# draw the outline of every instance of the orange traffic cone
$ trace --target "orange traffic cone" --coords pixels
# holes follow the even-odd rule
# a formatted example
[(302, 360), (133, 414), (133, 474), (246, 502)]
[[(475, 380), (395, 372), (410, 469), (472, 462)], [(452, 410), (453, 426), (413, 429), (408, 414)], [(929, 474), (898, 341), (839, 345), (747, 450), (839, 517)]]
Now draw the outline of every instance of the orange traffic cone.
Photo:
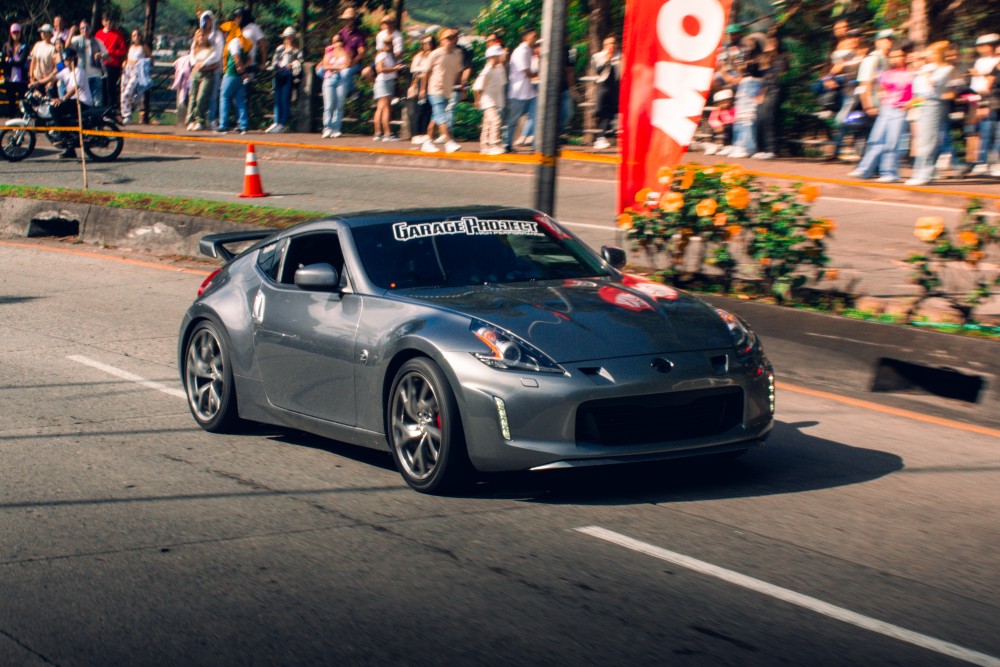
[(257, 164), (254, 145), (248, 143), (246, 159), (244, 183), (244, 190), (238, 197), (245, 198), (264, 197), (269, 195), (263, 191), (262, 183)]

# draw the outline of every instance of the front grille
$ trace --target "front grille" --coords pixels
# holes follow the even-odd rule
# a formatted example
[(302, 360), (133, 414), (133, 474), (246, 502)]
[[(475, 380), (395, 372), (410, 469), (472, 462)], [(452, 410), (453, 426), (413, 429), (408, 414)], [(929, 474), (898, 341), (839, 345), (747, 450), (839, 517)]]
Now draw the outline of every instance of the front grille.
[(650, 444), (704, 437), (720, 434), (741, 423), (743, 416), (743, 390), (737, 386), (700, 390), (587, 401), (579, 406), (576, 421), (576, 439), (578, 443), (614, 446)]

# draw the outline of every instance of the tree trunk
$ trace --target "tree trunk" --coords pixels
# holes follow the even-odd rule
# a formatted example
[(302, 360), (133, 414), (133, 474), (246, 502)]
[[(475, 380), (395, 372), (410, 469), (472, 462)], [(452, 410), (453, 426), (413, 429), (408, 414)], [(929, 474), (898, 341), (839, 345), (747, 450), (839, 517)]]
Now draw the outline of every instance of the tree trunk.
[(588, 29), (589, 52), (592, 55), (601, 51), (603, 41), (611, 32), (610, 0), (591, 0), (588, 24), (589, 30)]
[[(143, 32), (143, 38), (144, 42), (152, 51), (154, 43), (157, 5), (158, 0), (145, 0), (145, 18)], [(151, 91), (146, 91), (143, 97), (143, 109), (141, 117), (141, 123), (148, 124), (150, 119)], [(151, 59), (151, 65), (154, 64)]]
[(920, 49), (926, 45), (929, 34), (929, 26), (928, 5), (927, 0), (911, 0), (910, 12), (910, 16), (908, 24), (908, 33), (909, 37)]
[(92, 13), (90, 33), (91, 36), (95, 35), (102, 25), (103, 7), (103, 0), (93, 0), (92, 9)]
[(405, 7), (405, 0), (395, 0), (393, 13), (395, 13), (397, 29), (403, 32), (403, 23)]

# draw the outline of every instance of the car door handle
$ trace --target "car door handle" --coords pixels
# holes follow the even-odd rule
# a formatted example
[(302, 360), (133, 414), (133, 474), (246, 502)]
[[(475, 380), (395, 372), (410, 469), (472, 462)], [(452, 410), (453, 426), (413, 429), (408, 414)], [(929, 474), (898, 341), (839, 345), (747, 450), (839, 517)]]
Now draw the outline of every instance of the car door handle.
[(263, 320), (265, 305), (265, 296), (262, 291), (258, 291), (254, 299), (252, 310), (252, 319), (255, 324), (261, 324)]

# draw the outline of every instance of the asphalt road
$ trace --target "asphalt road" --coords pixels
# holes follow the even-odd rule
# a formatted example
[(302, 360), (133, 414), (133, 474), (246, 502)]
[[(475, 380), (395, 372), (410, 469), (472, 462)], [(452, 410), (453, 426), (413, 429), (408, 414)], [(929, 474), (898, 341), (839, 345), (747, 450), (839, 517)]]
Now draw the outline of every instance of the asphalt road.
[(778, 424), (767, 446), (731, 463), (679, 462), (634, 468), (489, 478), (467, 498), (425, 497), (406, 488), (387, 456), (294, 432), (262, 429), (235, 436), (211, 436), (196, 427), (181, 396), (175, 358), (176, 327), (202, 280), (201, 274), (0, 243), (0, 480), (0, 665), (358, 664), (427, 665), (677, 664), (694, 665), (1000, 665), (1000, 452), (997, 439), (948, 426), (931, 425), (785, 390), (779, 394)]
[[(265, 199), (239, 200), (236, 195), (242, 190), (244, 160), (231, 158), (141, 154), (133, 143), (117, 162), (88, 165), (92, 189), (176, 195), (338, 213), (409, 206), (442, 206), (476, 204), (533, 206), (533, 176), (528, 174), (467, 171), (451, 168), (437, 169), (298, 161), (276, 161), (268, 159), (266, 146), (257, 150), (265, 190), (274, 195)], [(860, 188), (855, 199), (823, 197), (813, 205), (815, 216), (833, 218), (839, 225), (829, 251), (840, 276), (832, 286), (854, 293), (876, 296), (915, 295), (920, 291), (910, 281), (911, 268), (902, 261), (923, 247), (913, 234), (916, 217), (940, 214), (948, 223), (958, 218), (957, 210), (928, 207), (915, 194), (913, 204), (872, 201), (870, 193)], [(556, 215), (595, 248), (605, 244), (628, 245), (614, 227), (615, 182), (601, 179), (559, 177)], [(36, 156), (17, 164), (0, 162), (0, 183), (82, 187), (80, 162), (56, 160), (54, 151), (40, 150)], [(991, 313), (1000, 308), (1000, 302), (980, 310)], [(954, 206), (965, 205), (958, 198)]]

